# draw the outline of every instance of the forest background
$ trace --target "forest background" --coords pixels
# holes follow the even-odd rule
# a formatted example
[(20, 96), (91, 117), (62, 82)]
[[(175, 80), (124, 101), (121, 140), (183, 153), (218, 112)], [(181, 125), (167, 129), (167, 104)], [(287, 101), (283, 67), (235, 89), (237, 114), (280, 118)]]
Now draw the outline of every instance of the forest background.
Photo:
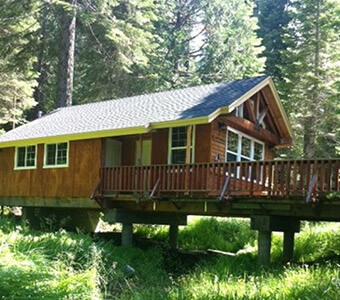
[(234, 80), (264, 74), (272, 76), (290, 120), (295, 134), (295, 147), (280, 153), (283, 156), (291, 158), (312, 157), (336, 157), (340, 155), (340, 1), (333, 0), (102, 0), (0, 0), (0, 130), (4, 132), (36, 118), (40, 112), (45, 114), (60, 106), (80, 104), (202, 84)]

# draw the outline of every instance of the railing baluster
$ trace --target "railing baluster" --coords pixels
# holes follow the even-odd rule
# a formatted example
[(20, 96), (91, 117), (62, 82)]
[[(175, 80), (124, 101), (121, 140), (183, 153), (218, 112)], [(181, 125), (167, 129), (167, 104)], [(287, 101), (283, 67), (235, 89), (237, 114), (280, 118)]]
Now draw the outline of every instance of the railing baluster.
[(321, 162), (321, 169), (320, 178), (321, 176), (320, 181), (320, 191), (324, 191), (325, 183), (325, 162), (323, 159)]
[(340, 169), (339, 171), (340, 167), (340, 160), (337, 160), (335, 166), (335, 191), (338, 192), (340, 187), (340, 180), (339, 175)]
[(300, 162), (300, 191), (303, 192), (304, 188), (304, 162), (302, 159)]
[(332, 191), (332, 160), (328, 160), (328, 170), (329, 168), (327, 179), (327, 185), (328, 191)]
[(267, 168), (266, 164), (267, 164), (264, 160), (262, 168), (262, 176), (260, 184), (261, 184), (261, 191), (264, 191), (265, 190), (265, 186), (267, 179)]
[(310, 168), (311, 168), (310, 160), (307, 161), (307, 165), (306, 169), (307, 167), (306, 178), (306, 182), (305, 189), (307, 192), (310, 185), (311, 176), (311, 172)]
[(227, 177), (230, 176), (230, 181), (225, 194), (254, 195), (267, 193), (268, 196), (278, 196), (305, 195), (312, 177), (316, 176), (317, 180), (314, 190), (314, 195), (321, 195), (340, 190), (340, 159), (314, 159), (311, 160), (252, 161), (219, 163), (211, 163), (164, 165), (103, 167), (99, 170), (100, 180), (97, 193), (101, 195), (123, 192), (135, 192), (139, 193), (150, 192), (158, 180), (157, 196), (164, 192), (173, 192), (179, 195), (189, 196), (193, 193), (213, 196), (220, 195), (222, 187)]
[(290, 192), (290, 188), (291, 184), (290, 186), (291, 176), (291, 163), (292, 162), (288, 161), (286, 167), (287, 168), (286, 173), (286, 183), (285, 192), (285, 196), (289, 196)]
[(268, 165), (268, 188), (267, 186), (268, 190), (268, 196), (271, 196), (272, 194), (273, 184), (272, 179), (273, 181), (273, 162), (269, 162)]

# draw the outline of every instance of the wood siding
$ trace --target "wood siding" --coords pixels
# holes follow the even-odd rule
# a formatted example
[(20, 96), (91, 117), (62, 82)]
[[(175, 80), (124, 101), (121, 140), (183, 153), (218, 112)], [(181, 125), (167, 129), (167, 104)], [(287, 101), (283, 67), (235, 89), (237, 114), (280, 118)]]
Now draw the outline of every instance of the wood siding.
[(224, 118), (218, 118), (220, 119), (216, 120), (211, 124), (212, 128), (211, 143), (212, 143), (211, 148), (211, 153), (210, 162), (223, 162), (225, 161), (226, 141), (226, 131), (224, 130), (220, 130), (218, 127), (218, 123), (222, 120), (223, 122)]
[(167, 164), (168, 162), (168, 138), (169, 130), (167, 129), (161, 129), (159, 130), (158, 130), (152, 134), (152, 144), (151, 163), (154, 164)]
[(29, 170), (14, 170), (14, 161), (15, 147), (0, 149), (0, 196), (7, 197), (20, 197), (24, 196), (39, 197), (89, 197), (93, 192), (99, 181), (99, 176), (101, 149), (101, 139), (90, 139), (92, 140), (74, 141), (69, 142), (69, 166), (66, 168), (55, 168), (43, 169), (44, 144), (38, 144), (37, 162), (37, 169)]
[(202, 125), (197, 125), (196, 127), (195, 148), (195, 163), (201, 163), (210, 162), (211, 151), (211, 147), (212, 143), (211, 142), (211, 124), (206, 124)]

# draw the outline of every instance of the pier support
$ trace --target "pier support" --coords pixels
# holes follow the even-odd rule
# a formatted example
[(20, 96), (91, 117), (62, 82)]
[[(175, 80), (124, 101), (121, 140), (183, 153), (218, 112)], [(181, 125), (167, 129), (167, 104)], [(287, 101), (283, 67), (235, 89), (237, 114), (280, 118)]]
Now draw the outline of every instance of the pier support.
[(131, 246), (133, 237), (133, 224), (152, 224), (169, 225), (169, 235), (170, 247), (174, 249), (178, 247), (178, 225), (187, 225), (187, 216), (183, 214), (158, 212), (154, 213), (146, 212), (135, 211), (131, 211), (120, 209), (109, 209), (105, 211), (103, 220), (109, 223), (123, 223), (122, 236), (122, 246)]
[(283, 257), (284, 262), (288, 262), (292, 260), (293, 256), (294, 244), (294, 233), (299, 232), (300, 228), (300, 222), (297, 218), (290, 217), (261, 215), (251, 216), (251, 229), (258, 230), (258, 259), (261, 264), (267, 265), (270, 263), (271, 235), (272, 231), (279, 231), (284, 232), (284, 236)]
[(122, 246), (126, 246), (131, 247), (133, 242), (133, 224), (131, 223), (123, 223), (122, 225), (122, 229), (121, 244)]
[(294, 252), (294, 237), (295, 233), (291, 231), (286, 231), (284, 232), (283, 241), (283, 260), (285, 263), (290, 262), (292, 261)]
[(269, 265), (270, 263), (271, 243), (271, 238), (272, 232), (270, 231), (259, 231), (258, 234), (258, 259), (261, 264), (265, 265)]
[(169, 243), (171, 248), (173, 249), (177, 249), (178, 247), (178, 233), (179, 227), (178, 229), (178, 224), (170, 224), (169, 229)]

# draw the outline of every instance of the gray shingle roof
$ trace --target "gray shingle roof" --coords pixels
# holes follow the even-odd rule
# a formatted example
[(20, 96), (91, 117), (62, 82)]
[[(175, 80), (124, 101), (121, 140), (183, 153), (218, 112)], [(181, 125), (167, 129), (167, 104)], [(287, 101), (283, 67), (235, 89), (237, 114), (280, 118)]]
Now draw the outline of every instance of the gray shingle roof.
[(196, 118), (210, 115), (219, 108), (229, 106), (247, 92), (267, 78), (266, 76), (252, 78), (234, 81), (227, 83), (221, 83), (205, 85), (144, 95), (68, 107), (57, 109), (39, 119), (33, 121), (8, 132), (0, 137), (0, 143), (21, 140), (69, 135), (118, 129), (122, 129), (147, 126), (154, 123)]

